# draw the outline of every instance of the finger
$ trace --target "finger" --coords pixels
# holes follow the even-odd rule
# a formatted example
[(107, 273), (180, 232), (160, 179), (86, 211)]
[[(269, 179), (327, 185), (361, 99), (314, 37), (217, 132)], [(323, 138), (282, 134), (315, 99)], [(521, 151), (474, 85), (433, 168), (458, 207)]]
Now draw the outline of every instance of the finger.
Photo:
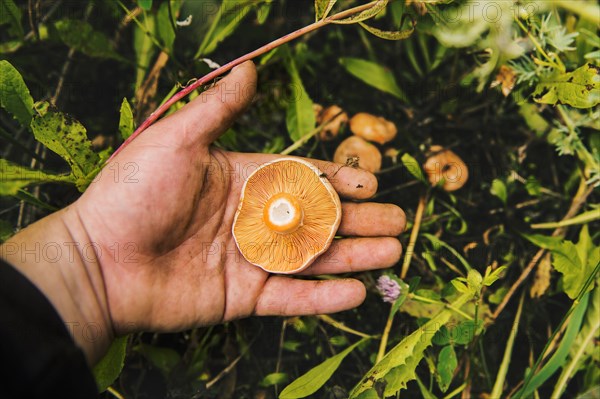
[(171, 132), (176, 135), (180, 143), (185, 146), (196, 145), (208, 145), (218, 138), (250, 104), (256, 92), (257, 75), (255, 66), (250, 60), (236, 67), (223, 79), (210, 89), (206, 91), (172, 115), (159, 122), (157, 126), (161, 126), (163, 132)]
[(268, 279), (258, 300), (254, 311), (255, 315), (268, 316), (276, 315), (291, 316), (325, 314), (337, 312), (357, 307), (364, 301), (366, 294), (365, 286), (358, 280), (350, 279), (319, 281), (310, 281), (278, 276), (273, 276)]
[(366, 271), (390, 267), (396, 264), (400, 259), (402, 252), (402, 247), (400, 243), (396, 238), (390, 237), (382, 237), (380, 238), (366, 238), (344, 239), (334, 241), (326, 253), (321, 256), (309, 267), (299, 274), (307, 275), (330, 274)]
[[(364, 170), (344, 166), (330, 162), (306, 158), (301, 158), (310, 162), (318, 168), (321, 172), (325, 174), (335, 189), (341, 196), (352, 199), (366, 199), (374, 195), (377, 190), (377, 180), (375, 176), (369, 172)], [(234, 165), (228, 165), (240, 173), (240, 178), (241, 182), (245, 181), (251, 173), (255, 171), (259, 166), (265, 163), (271, 162), (282, 157), (281, 155), (271, 154), (234, 153), (227, 153), (228, 160)]]
[(368, 237), (389, 236), (398, 236), (403, 232), (406, 224), (406, 217), (404, 211), (398, 206), (391, 204), (369, 203), (342, 203), (342, 219), (337, 234), (349, 236), (364, 236)]

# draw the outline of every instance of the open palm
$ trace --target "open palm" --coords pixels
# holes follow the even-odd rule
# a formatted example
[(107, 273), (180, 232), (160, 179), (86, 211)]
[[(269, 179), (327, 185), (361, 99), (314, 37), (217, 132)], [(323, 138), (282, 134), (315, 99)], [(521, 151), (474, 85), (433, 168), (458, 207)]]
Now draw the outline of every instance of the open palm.
[[(365, 293), (363, 284), (353, 279), (327, 280), (306, 280), (285, 276), (272, 275), (247, 262), (238, 250), (230, 232), (244, 179), (259, 165), (278, 158), (274, 155), (223, 152), (210, 144), (229, 127), (237, 115), (247, 107), (255, 93), (256, 73), (253, 63), (247, 63), (235, 68), (228, 77), (177, 112), (155, 124), (111, 161), (85, 193), (73, 206), (98, 254), (110, 317), (117, 333), (145, 330), (173, 331), (225, 321), (251, 315), (291, 315), (328, 313), (355, 307), (363, 301)], [(338, 234), (351, 237), (335, 241), (327, 252), (301, 274), (308, 275), (352, 272), (391, 266), (398, 261), (402, 249), (396, 237), (403, 230), (405, 219), (402, 210), (394, 205), (367, 203), (345, 203)], [(335, 188), (343, 198), (364, 199), (376, 193), (377, 181), (371, 173), (321, 161), (310, 160), (327, 174)]]

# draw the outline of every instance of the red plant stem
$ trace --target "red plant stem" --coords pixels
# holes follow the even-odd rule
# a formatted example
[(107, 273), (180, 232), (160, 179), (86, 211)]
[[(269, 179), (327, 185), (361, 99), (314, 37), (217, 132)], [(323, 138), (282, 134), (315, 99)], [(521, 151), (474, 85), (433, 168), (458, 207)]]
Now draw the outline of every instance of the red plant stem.
[(246, 61), (251, 60), (295, 39), (329, 24), (334, 21), (342, 19), (369, 9), (379, 2), (377, 0), (369, 3), (346, 10), (332, 16), (322, 19), (279, 38), (257, 49), (218, 68), (201, 78), (190, 84), (174, 95), (153, 112), (134, 132), (130, 137), (126, 139), (120, 147), (116, 149), (106, 163), (113, 159), (122, 149), (128, 145), (161, 116), (173, 105), (201, 86), (227, 72)]

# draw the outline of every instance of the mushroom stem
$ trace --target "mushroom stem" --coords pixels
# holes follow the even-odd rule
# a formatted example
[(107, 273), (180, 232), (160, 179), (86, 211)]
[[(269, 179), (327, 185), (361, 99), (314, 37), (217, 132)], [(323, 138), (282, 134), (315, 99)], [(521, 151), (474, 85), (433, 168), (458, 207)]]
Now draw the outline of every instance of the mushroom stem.
[(263, 219), (267, 226), (273, 231), (280, 234), (288, 234), (293, 232), (303, 225), (304, 213), (301, 204), (293, 195), (286, 193), (280, 193), (270, 198), (265, 205), (263, 212)]
[(229, 71), (235, 67), (249, 60), (251, 60), (295, 39), (329, 24), (336, 20), (340, 20), (369, 9), (377, 4), (377, 0), (342, 11), (336, 14), (320, 20), (281, 37), (265, 45), (218, 68), (184, 88), (156, 109), (135, 131), (130, 137), (126, 139), (120, 147), (115, 150), (106, 163), (113, 159), (117, 154), (168, 110), (173, 105), (201, 86)]

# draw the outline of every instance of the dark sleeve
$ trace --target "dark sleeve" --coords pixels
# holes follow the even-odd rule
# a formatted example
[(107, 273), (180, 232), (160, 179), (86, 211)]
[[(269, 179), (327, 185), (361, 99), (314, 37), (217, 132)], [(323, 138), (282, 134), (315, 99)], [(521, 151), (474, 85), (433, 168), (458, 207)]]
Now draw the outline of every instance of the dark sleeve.
[(24, 276), (11, 266), (0, 259), (0, 398), (7, 398), (97, 398), (98, 394), (94, 379), (81, 349), (77, 347), (59, 315), (45, 296)]

